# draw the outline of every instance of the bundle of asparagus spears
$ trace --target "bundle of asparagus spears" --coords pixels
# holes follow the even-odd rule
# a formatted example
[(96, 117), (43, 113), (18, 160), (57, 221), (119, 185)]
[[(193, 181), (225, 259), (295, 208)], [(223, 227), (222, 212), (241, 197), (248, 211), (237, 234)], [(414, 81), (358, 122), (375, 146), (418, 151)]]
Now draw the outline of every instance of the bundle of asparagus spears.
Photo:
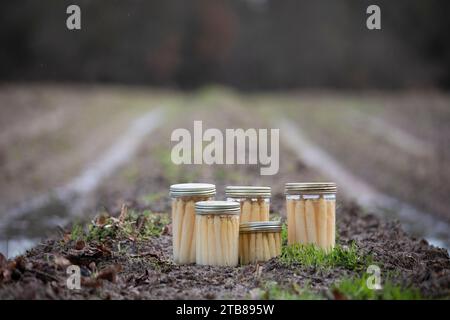
[(175, 263), (183, 264), (194, 263), (196, 256), (195, 217), (195, 203), (201, 201), (212, 200), (215, 193), (215, 186), (210, 184), (190, 183), (192, 184), (179, 184), (170, 186), (170, 191), (172, 199), (172, 225), (173, 253)]
[(286, 185), (288, 237), (288, 244), (300, 243), (301, 244), (313, 244), (327, 251), (331, 250), (335, 244), (335, 201), (336, 185), (333, 183), (299, 183), (297, 184), (291, 183)]
[(201, 265), (224, 266), (237, 266), (239, 255), (238, 238), (239, 240), (239, 213), (240, 209), (238, 203), (225, 201), (206, 201), (196, 203), (196, 263)]
[(240, 263), (243, 264), (268, 261), (268, 260), (281, 254), (281, 222), (277, 221), (268, 221), (266, 222), (253, 222), (243, 223), (240, 225), (239, 248), (239, 255)]
[(240, 223), (258, 221), (269, 221), (271, 187), (239, 186), (228, 186), (226, 190), (227, 201), (238, 201), (240, 204), (241, 212)]

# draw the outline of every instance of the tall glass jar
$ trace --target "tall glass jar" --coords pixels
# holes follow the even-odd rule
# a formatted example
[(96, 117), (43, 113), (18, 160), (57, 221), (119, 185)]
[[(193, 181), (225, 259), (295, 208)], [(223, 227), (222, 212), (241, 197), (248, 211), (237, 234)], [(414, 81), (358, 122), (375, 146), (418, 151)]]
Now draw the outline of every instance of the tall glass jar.
[(174, 262), (180, 264), (187, 264), (195, 262), (196, 253), (195, 236), (195, 203), (201, 201), (213, 200), (216, 193), (215, 185), (211, 184), (197, 183), (186, 183), (182, 184), (170, 185), (170, 194), (172, 201), (172, 226), (173, 254)]
[(267, 261), (281, 254), (281, 228), (282, 230), (281, 222), (277, 221), (267, 221), (263, 222), (249, 222), (240, 224), (239, 251), (240, 264), (244, 264)]
[(257, 221), (269, 221), (271, 187), (249, 186), (228, 186), (226, 189), (226, 196), (228, 201), (236, 201), (240, 203), (241, 211), (241, 215), (240, 219), (241, 223)]
[(200, 265), (225, 266), (234, 266), (238, 265), (239, 249), (239, 219), (240, 207), (237, 202), (219, 201), (202, 201), (195, 204), (196, 214), (196, 263)]
[(335, 220), (336, 192), (337, 188), (335, 183), (287, 183), (285, 187), (287, 211), (288, 237), (288, 244), (300, 243), (301, 244), (313, 244), (329, 252), (335, 245)]

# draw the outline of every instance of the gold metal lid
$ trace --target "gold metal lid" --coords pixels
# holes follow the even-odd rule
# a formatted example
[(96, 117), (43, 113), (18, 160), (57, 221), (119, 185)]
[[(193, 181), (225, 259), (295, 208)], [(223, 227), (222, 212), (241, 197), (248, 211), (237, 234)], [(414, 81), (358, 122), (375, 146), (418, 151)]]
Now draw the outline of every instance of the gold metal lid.
[(216, 195), (216, 188), (214, 184), (200, 183), (183, 183), (181, 184), (175, 184), (170, 186), (170, 197), (195, 196), (201, 196)]
[(227, 197), (235, 198), (256, 197), (270, 198), (271, 194), (271, 187), (255, 186), (227, 186), (225, 191)]
[(228, 201), (201, 201), (195, 203), (195, 208), (196, 214), (200, 215), (217, 214), (225, 214), (236, 215), (240, 214), (240, 205), (238, 202)]
[(285, 194), (291, 195), (300, 194), (298, 193), (305, 194), (335, 194), (337, 191), (337, 187), (335, 183), (331, 182), (312, 182), (308, 183), (285, 183)]
[(257, 232), (281, 232), (282, 228), (282, 226), (281, 221), (259, 221), (257, 222), (249, 222), (241, 223), (240, 226), (240, 232), (242, 233)]

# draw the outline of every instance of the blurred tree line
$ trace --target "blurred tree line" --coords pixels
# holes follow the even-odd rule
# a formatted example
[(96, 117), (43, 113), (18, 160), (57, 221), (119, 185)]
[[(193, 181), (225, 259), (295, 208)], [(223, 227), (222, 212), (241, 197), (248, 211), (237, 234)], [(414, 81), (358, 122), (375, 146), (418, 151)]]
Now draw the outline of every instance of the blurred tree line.
[[(195, 0), (191, 1), (181, 0), (71, 0), (13, 0), (2, 2), (0, 9), (0, 81), (34, 81), (47, 80), (58, 81), (113, 82), (158, 85), (183, 88), (192, 88), (211, 83), (230, 85), (246, 90), (309, 87), (355, 88), (381, 88), (450, 87), (450, 40), (448, 42), (450, 2), (446, 0), (340, 0)], [(66, 28), (66, 9), (69, 4), (79, 4), (82, 12), (82, 31), (71, 31)], [(372, 32), (366, 28), (366, 7), (374, 3), (381, 7), (382, 30)]]

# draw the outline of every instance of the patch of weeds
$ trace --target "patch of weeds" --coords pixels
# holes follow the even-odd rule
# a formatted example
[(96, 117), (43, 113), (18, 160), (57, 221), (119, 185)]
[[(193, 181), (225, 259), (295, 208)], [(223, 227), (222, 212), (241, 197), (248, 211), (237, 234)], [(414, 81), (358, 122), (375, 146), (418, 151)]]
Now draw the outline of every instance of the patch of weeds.
[(300, 264), (304, 266), (327, 268), (342, 267), (349, 270), (353, 270), (357, 271), (365, 269), (373, 260), (371, 256), (364, 256), (359, 253), (356, 244), (352, 243), (348, 248), (337, 244), (333, 250), (329, 253), (324, 250), (313, 245), (304, 245), (296, 244), (288, 246), (284, 246), (282, 249), (282, 253), (279, 260), (285, 265)]
[(169, 215), (165, 214), (154, 213), (150, 210), (146, 210), (141, 213), (134, 211), (129, 212), (127, 217), (123, 223), (121, 227), (124, 236), (129, 237), (136, 237), (140, 240), (144, 240), (153, 237), (158, 237), (163, 233), (164, 229), (170, 222)]
[(325, 298), (323, 296), (312, 291), (309, 283), (302, 287), (295, 283), (285, 287), (281, 286), (276, 282), (271, 281), (266, 283), (260, 288), (252, 290), (250, 294), (251, 298), (255, 299), (276, 300), (320, 300)]
[(418, 300), (423, 299), (418, 289), (409, 287), (403, 287), (394, 283), (388, 278), (381, 283), (381, 289), (370, 289), (367, 284), (369, 276), (366, 272), (363, 276), (343, 279), (332, 287), (332, 291), (335, 297), (338, 296), (341, 298), (359, 300)]
[(141, 213), (134, 211), (129, 212), (124, 220), (120, 221), (116, 218), (103, 215), (98, 216), (95, 223), (89, 224), (87, 227), (87, 232), (85, 232), (85, 228), (80, 224), (75, 224), (72, 229), (71, 234), (71, 240), (99, 241), (103, 241), (107, 239), (117, 239), (130, 238), (138, 240), (144, 240), (153, 237), (159, 237), (170, 222), (169, 215), (160, 213), (154, 213), (149, 210), (147, 210)]
[(85, 233), (83, 224), (79, 223), (74, 223), (74, 224), (70, 233), (70, 240), (74, 241), (83, 240), (85, 239)]

